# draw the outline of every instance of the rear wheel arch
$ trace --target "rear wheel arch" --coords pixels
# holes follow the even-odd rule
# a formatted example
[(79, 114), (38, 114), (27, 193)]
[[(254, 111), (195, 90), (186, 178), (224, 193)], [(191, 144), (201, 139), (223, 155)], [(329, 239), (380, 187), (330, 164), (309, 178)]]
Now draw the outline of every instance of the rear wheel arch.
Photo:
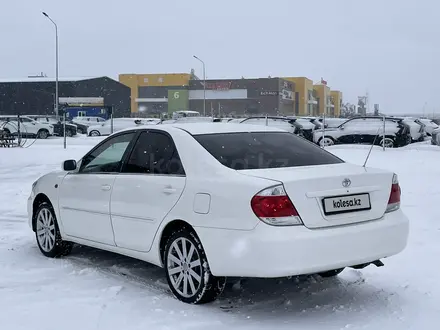
[(53, 209), (53, 205), (48, 197), (43, 193), (38, 193), (33, 202), (32, 211), (32, 229), (35, 233), (36, 229), (36, 212), (40, 206), (41, 205), (45, 203), (49, 204)]
[(185, 228), (186, 229), (193, 232), (197, 237), (197, 234), (193, 227), (187, 222), (183, 220), (177, 219), (173, 220), (166, 224), (162, 231), (160, 235), (159, 246), (159, 251), (160, 261), (162, 265), (164, 265), (165, 255), (165, 251), (167, 243), (170, 237), (177, 231)]

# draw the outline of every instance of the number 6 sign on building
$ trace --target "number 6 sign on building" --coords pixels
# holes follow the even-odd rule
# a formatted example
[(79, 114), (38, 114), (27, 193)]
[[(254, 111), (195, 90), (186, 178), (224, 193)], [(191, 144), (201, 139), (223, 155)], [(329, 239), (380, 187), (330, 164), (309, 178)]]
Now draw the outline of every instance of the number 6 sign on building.
[(188, 90), (175, 90), (169, 89), (168, 92), (168, 112), (172, 113), (173, 111), (184, 110), (188, 109), (189, 105), (189, 94)]

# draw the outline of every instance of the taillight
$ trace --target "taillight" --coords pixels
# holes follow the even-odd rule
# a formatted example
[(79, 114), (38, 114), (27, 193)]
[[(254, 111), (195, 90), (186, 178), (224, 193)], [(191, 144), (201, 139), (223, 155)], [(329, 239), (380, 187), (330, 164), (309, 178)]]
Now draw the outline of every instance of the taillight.
[(400, 207), (401, 191), (397, 175), (395, 173), (393, 176), (391, 190), (389, 199), (386, 211), (386, 213), (398, 210)]
[(253, 211), (258, 218), (269, 225), (282, 226), (301, 225), (302, 221), (296, 209), (287, 195), (282, 184), (262, 190), (251, 199), (251, 206)]

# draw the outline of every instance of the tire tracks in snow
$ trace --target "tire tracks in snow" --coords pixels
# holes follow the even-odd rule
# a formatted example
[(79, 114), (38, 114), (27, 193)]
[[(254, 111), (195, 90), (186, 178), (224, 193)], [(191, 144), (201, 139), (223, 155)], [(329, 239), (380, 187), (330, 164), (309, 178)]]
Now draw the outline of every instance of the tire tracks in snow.
[(91, 260), (81, 257), (73, 256), (69, 256), (63, 260), (68, 261), (74, 266), (85, 267), (93, 270), (106, 276), (121, 280), (126, 280), (130, 283), (141, 287), (147, 289), (156, 294), (173, 298), (172, 292), (169, 289), (167, 284), (162, 283), (155, 285), (150, 281), (146, 279), (132, 273), (129, 269), (115, 265), (109, 267), (105, 267), (97, 266), (95, 262)]

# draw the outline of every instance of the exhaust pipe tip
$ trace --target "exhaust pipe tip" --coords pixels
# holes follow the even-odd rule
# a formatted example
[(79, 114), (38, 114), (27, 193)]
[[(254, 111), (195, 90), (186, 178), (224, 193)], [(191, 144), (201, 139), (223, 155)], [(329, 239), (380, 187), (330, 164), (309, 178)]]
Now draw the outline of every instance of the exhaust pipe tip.
[(372, 264), (373, 264), (377, 267), (381, 267), (385, 265), (384, 264), (381, 260), (375, 260), (377, 261), (373, 261)]
[(351, 268), (356, 269), (362, 269), (370, 265), (371, 264), (375, 265), (376, 267), (380, 267), (384, 266), (384, 264), (383, 262), (379, 260), (377, 260), (367, 263), (351, 266)]

